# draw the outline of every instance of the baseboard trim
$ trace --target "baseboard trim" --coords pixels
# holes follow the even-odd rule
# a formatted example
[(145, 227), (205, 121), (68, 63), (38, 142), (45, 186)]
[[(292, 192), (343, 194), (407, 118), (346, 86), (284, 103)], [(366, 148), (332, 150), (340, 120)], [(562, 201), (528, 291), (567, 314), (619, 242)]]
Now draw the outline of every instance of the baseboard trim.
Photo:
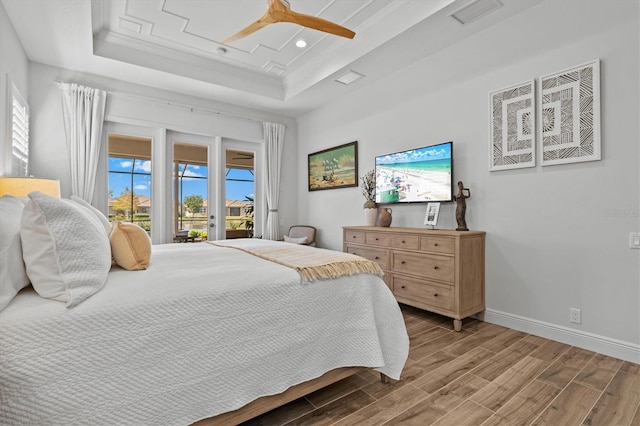
[(491, 309), (487, 309), (484, 313), (484, 321), (564, 343), (635, 363), (640, 363), (640, 345), (618, 340), (561, 326), (533, 319)]

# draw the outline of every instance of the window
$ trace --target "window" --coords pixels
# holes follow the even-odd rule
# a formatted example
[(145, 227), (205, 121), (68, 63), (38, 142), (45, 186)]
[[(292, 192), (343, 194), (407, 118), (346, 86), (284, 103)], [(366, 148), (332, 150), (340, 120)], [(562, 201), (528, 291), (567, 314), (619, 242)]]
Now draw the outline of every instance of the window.
[(227, 229), (242, 229), (253, 230), (252, 210), (249, 206), (253, 205), (255, 189), (254, 183), (253, 160), (251, 156), (251, 168), (239, 168), (231, 167), (227, 164), (225, 181), (226, 187), (226, 199), (227, 215), (226, 219)]
[(12, 90), (12, 116), (11, 127), (12, 149), (12, 165), (11, 174), (14, 176), (29, 176), (29, 108), (27, 103), (17, 89), (13, 85)]
[[(177, 216), (179, 230), (197, 231), (202, 232), (207, 230), (207, 220), (208, 202), (207, 197), (208, 175), (208, 167), (206, 163), (198, 162), (189, 163), (185, 159), (184, 162), (178, 161), (177, 165), (178, 169), (176, 174), (178, 181), (178, 218)], [(207, 149), (191, 145), (183, 144), (176, 144), (174, 149), (180, 152), (183, 148), (190, 148), (196, 152), (200, 152), (203, 160), (206, 161), (207, 155)]]
[(122, 135), (109, 134), (109, 155), (108, 164), (109, 186), (109, 219), (132, 222), (139, 225), (150, 233), (151, 220), (151, 139)]

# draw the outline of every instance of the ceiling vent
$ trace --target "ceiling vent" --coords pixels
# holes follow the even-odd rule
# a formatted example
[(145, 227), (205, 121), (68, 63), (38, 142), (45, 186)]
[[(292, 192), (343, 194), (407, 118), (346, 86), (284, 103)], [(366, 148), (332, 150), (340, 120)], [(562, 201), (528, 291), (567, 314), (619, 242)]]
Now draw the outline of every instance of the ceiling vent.
[(476, 20), (502, 7), (502, 3), (498, 0), (476, 0), (452, 13), (450, 16), (460, 23), (464, 25)]
[(336, 81), (343, 84), (348, 85), (354, 82), (359, 79), (364, 77), (364, 75), (351, 70), (334, 80)]

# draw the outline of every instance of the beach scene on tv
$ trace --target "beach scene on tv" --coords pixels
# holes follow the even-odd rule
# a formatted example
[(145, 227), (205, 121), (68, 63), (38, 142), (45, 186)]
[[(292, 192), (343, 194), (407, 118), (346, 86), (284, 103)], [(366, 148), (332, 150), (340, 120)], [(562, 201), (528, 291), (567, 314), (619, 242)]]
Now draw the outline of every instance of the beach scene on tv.
[(451, 176), (452, 171), (451, 150), (451, 142), (427, 147), (395, 153), (376, 157), (376, 203), (385, 203), (443, 201), (451, 201), (452, 197)]

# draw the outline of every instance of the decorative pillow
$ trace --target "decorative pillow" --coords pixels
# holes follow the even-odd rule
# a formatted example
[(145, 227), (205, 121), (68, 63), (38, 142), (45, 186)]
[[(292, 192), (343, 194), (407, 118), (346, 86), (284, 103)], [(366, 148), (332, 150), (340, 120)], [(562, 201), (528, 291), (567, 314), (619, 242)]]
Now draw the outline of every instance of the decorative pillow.
[(71, 200), (81, 205), (86, 208), (96, 216), (102, 225), (105, 229), (107, 236), (111, 233), (111, 224), (106, 216), (99, 210), (83, 199), (77, 196), (71, 195)]
[(307, 242), (307, 238), (306, 236), (297, 238), (291, 237), (285, 235), (284, 237), (284, 241), (287, 242), (297, 244), (306, 244)]
[(116, 264), (127, 270), (141, 270), (146, 269), (149, 264), (151, 256), (151, 241), (149, 236), (145, 230), (137, 224), (117, 221), (113, 223), (110, 238), (112, 256)]
[(110, 244), (103, 226), (93, 213), (73, 201), (55, 198), (38, 192), (29, 193), (30, 200), (24, 208), (21, 219), (21, 239), (23, 250), (23, 256), (28, 276), (34, 288), (40, 296), (65, 302), (68, 307), (75, 306), (96, 293), (104, 286), (111, 266)]
[(0, 312), (4, 309), (20, 290), (29, 284), (29, 279), (27, 275), (22, 255), (22, 246), (20, 238), (20, 223), (22, 212), (29, 198), (18, 198), (6, 195), (0, 198)]

